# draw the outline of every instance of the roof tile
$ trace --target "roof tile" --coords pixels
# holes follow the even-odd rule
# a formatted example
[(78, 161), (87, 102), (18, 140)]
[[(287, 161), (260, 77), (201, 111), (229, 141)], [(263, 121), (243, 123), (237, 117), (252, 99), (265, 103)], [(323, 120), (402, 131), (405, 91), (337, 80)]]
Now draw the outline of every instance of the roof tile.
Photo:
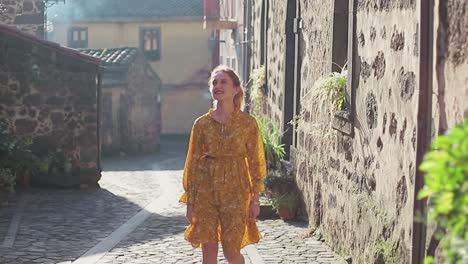
[(112, 66), (126, 66), (133, 61), (138, 51), (138, 48), (127, 47), (122, 48), (98, 49), (79, 49), (80, 52), (87, 55), (92, 56), (101, 60), (103, 65)]

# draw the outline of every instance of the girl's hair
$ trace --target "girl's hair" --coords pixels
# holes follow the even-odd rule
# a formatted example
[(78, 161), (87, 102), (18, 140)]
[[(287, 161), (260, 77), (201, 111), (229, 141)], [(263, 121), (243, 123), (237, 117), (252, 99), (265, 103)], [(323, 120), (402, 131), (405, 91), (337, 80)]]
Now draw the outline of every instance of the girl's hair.
[(236, 87), (240, 87), (240, 88), (239, 92), (235, 95), (234, 99), (234, 103), (235, 109), (240, 110), (242, 110), (244, 106), (244, 90), (241, 84), (240, 78), (239, 77), (235, 70), (227, 66), (223, 65), (218, 65), (220, 66), (215, 67), (211, 73), (211, 75), (208, 83), (211, 91), (213, 88), (213, 82), (215, 75), (219, 72), (223, 72), (227, 74), (231, 79), (233, 81), (233, 85)]

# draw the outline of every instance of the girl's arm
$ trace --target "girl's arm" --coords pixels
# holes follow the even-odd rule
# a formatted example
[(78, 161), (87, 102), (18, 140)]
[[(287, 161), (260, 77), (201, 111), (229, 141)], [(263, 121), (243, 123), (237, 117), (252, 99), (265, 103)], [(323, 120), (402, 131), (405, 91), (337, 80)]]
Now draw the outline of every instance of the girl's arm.
[(200, 165), (199, 161), (202, 155), (202, 138), (201, 129), (196, 120), (191, 131), (188, 151), (184, 170), (183, 181), (183, 185), (185, 192), (180, 199), (179, 202), (190, 205), (193, 205), (194, 201), (194, 197), (197, 177), (199, 172), (198, 167)]
[(263, 180), (267, 173), (265, 154), (264, 150), (263, 141), (256, 120), (252, 119), (253, 120), (247, 140), (248, 163), (250, 178), (251, 185), (251, 189), (253, 196), (253, 201), (258, 201), (258, 197), (259, 193), (264, 191), (264, 185)]

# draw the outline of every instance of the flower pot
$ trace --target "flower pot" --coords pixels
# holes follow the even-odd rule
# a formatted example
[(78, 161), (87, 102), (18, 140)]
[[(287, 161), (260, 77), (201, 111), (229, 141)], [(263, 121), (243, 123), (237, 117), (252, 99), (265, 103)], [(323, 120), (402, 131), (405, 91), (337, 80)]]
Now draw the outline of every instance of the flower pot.
[(26, 173), (27, 174), (20, 174), (16, 175), (16, 186), (22, 188), (29, 188), (31, 185), (31, 179), (30, 174)]
[(277, 212), (281, 219), (285, 221), (294, 219), (296, 215), (296, 210), (287, 208), (286, 207), (282, 207), (277, 209)]

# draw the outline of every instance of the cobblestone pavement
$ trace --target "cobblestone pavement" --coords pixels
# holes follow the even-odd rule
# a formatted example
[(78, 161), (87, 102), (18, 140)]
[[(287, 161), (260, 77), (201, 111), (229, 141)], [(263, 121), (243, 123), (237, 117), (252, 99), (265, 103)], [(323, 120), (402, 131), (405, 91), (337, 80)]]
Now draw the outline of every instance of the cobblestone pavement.
[[(177, 203), (177, 199), (182, 191), (181, 186), (183, 159), (185, 152), (185, 145), (169, 140), (167, 146), (163, 145), (160, 153), (150, 156), (129, 158), (121, 157), (105, 161), (103, 176), (100, 181), (101, 189), (32, 189), (18, 193), (11, 197), (8, 206), (0, 209), (0, 263), (69, 263), (83, 259), (83, 255), (101, 241), (105, 242), (109, 235), (137, 213), (145, 210), (150, 203), (155, 201), (161, 193), (165, 193), (167, 199), (140, 225), (127, 235), (108, 252), (101, 252), (104, 256), (96, 263), (201, 263), (201, 250), (192, 248), (184, 239), (183, 235), (186, 225), (183, 206)], [(301, 238), (306, 229), (306, 223), (288, 223), (278, 220), (259, 220), (258, 225), (265, 238), (255, 247), (243, 251), (247, 263), (342, 263), (341, 259), (326, 246), (312, 238)], [(17, 235), (12, 236), (11, 231), (14, 221), (18, 224)], [(220, 252), (220, 263), (227, 263)], [(260, 257), (252, 253), (259, 253)]]

